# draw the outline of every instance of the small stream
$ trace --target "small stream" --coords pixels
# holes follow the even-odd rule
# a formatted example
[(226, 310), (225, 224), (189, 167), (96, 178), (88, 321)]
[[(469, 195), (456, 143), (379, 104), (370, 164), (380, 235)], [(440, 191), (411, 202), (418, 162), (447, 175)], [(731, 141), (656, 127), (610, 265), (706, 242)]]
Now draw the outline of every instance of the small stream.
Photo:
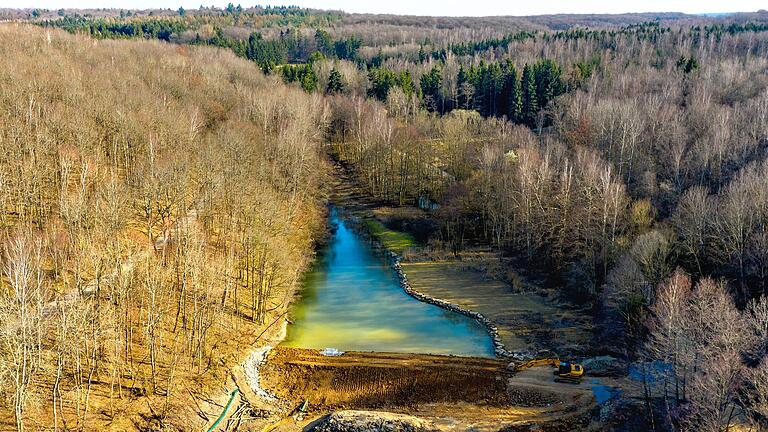
[(300, 300), (293, 305), (291, 315), (293, 322), (289, 327), (284, 346), (308, 348), (335, 348), (339, 350), (445, 354), (493, 357), (493, 345), (484, 327), (471, 318), (414, 299), (403, 291), (395, 273), (385, 258), (375, 251), (365, 236), (356, 231), (340, 210), (331, 208), (330, 220), (334, 233), (329, 243), (319, 256), (313, 268), (306, 276)]

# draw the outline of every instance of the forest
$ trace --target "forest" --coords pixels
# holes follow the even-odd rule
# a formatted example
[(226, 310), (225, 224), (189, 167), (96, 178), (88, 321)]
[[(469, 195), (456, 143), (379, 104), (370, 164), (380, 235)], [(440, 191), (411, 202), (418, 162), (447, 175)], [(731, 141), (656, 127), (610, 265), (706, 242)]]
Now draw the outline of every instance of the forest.
[(246, 8), (229, 4), (229, 8), (168, 11), (58, 11), (2, 12), (26, 23), (0, 25), (0, 117), (0, 231), (2, 235), (0, 302), (0, 376), (9, 429), (91, 430), (107, 416), (114, 423), (134, 421), (119, 414), (137, 397), (146, 398), (142, 428), (189, 428), (189, 405), (237, 353), (242, 353), (289, 304), (323, 234), (328, 179), (335, 163), (348, 169), (371, 200), (394, 207), (426, 207), (430, 216), (411, 233), (429, 248), (457, 257), (477, 246), (487, 247), (521, 273), (539, 277), (562, 298), (588, 310), (595, 324), (593, 349), (653, 370), (660, 376), (644, 383), (646, 430), (728, 431), (737, 421), (756, 430), (768, 430), (768, 12), (706, 17), (679, 14), (452, 19), (362, 15), (294, 8)]
[[(0, 51), (6, 60), (0, 68), (2, 119), (0, 131), (0, 222), (3, 232), (0, 310), (0, 377), (3, 397), (0, 430), (95, 430), (107, 417), (115, 430), (152, 429), (171, 423), (179, 430), (195, 429), (193, 402), (228, 374), (223, 365), (254, 342), (288, 302), (313, 254), (312, 243), (324, 225), (320, 186), (326, 163), (321, 156), (319, 126), (325, 123), (325, 109), (319, 99), (273, 82), (227, 51), (186, 49), (157, 42), (108, 41), (83, 51), (88, 39), (26, 28), (0, 27)], [(147, 400), (141, 408), (130, 406), (137, 396)]]

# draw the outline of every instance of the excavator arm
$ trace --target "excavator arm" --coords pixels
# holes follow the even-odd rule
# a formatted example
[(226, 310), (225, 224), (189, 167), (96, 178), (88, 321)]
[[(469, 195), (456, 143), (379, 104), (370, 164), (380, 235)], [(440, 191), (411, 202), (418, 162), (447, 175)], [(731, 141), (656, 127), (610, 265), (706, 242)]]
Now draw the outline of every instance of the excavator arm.
[(548, 365), (557, 367), (560, 363), (560, 359), (550, 358), (543, 359), (535, 359), (519, 364), (515, 366), (515, 372), (519, 372), (526, 369), (534, 367), (546, 366)]
[(544, 366), (552, 366), (558, 369), (554, 371), (556, 381), (579, 383), (584, 373), (584, 369), (582, 365), (574, 363), (566, 362), (556, 358), (545, 358), (543, 359), (535, 359), (516, 365), (514, 369), (516, 373), (529, 368)]

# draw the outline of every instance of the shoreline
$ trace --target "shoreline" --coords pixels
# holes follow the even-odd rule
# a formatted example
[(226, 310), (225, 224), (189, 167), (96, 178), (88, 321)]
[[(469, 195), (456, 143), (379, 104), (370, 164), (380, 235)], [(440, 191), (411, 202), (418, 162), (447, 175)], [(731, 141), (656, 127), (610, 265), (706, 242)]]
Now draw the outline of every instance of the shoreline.
[(370, 211), (357, 209), (353, 210), (349, 207), (339, 203), (330, 204), (343, 209), (349, 213), (348, 218), (385, 256), (390, 263), (390, 267), (396, 272), (400, 288), (408, 295), (416, 300), (439, 307), (443, 309), (463, 315), (472, 319), (484, 327), (491, 340), (493, 347), (493, 355), (499, 359), (515, 358), (514, 354), (506, 349), (499, 335), (498, 328), (495, 324), (481, 313), (466, 309), (442, 299), (427, 295), (413, 288), (408, 281), (408, 278), (400, 263), (401, 259), (400, 255), (386, 247), (383, 242), (372, 234), (363, 221), (367, 218), (377, 219)]
[(342, 203), (330, 201), (329, 205), (342, 209), (348, 214), (348, 220), (356, 226), (380, 252), (384, 254), (390, 263), (390, 267), (396, 272), (400, 288), (408, 295), (416, 300), (439, 307), (443, 309), (463, 315), (472, 319), (484, 327), (491, 340), (493, 347), (493, 355), (499, 359), (515, 358), (514, 353), (508, 351), (501, 340), (497, 326), (481, 313), (466, 309), (442, 299), (427, 295), (411, 287), (406, 274), (400, 263), (401, 259), (400, 255), (386, 247), (383, 242), (373, 235), (364, 222), (366, 218), (379, 219), (368, 209), (354, 209)]
[[(349, 220), (359, 228), (366, 236), (388, 259), (390, 266), (396, 273), (400, 288), (408, 295), (418, 301), (436, 306), (449, 311), (463, 315), (472, 319), (483, 326), (491, 340), (493, 351), (493, 358), (500, 359), (506, 359), (514, 356), (504, 346), (499, 335), (497, 326), (481, 313), (466, 309), (442, 299), (432, 297), (418, 291), (411, 287), (407, 276), (400, 263), (401, 259), (400, 255), (386, 248), (382, 242), (372, 235), (362, 222), (365, 217), (376, 217), (372, 215), (354, 215), (361, 210), (354, 211), (342, 204), (332, 202), (328, 204), (349, 212)], [(280, 318), (279, 330), (276, 335), (264, 344), (251, 350), (239, 365), (243, 370), (249, 389), (258, 397), (261, 407), (268, 405), (280, 410), (280, 399), (263, 387), (260, 382), (259, 368), (266, 362), (272, 349), (277, 346), (287, 337), (288, 317), (285, 315)], [(288, 307), (292, 306), (292, 302)]]
[(491, 339), (493, 345), (495, 357), (501, 359), (512, 357), (512, 353), (507, 350), (502, 342), (498, 333), (498, 328), (490, 320), (480, 313), (466, 309), (442, 299), (432, 297), (413, 289), (408, 281), (407, 276), (400, 263), (401, 257), (394, 252), (386, 249), (383, 245), (379, 246), (387, 252), (392, 263), (391, 266), (395, 271), (398, 276), (400, 286), (406, 294), (419, 301), (437, 306), (444, 309), (466, 316), (473, 319), (483, 326)]
[(279, 400), (276, 396), (260, 385), (260, 379), (259, 368), (266, 362), (270, 352), (273, 348), (279, 345), (286, 337), (288, 321), (286, 316), (282, 316), (278, 335), (275, 340), (267, 341), (266, 344), (251, 351), (246, 358), (240, 365), (242, 367), (248, 386), (260, 400), (261, 402), (266, 404), (275, 405)]

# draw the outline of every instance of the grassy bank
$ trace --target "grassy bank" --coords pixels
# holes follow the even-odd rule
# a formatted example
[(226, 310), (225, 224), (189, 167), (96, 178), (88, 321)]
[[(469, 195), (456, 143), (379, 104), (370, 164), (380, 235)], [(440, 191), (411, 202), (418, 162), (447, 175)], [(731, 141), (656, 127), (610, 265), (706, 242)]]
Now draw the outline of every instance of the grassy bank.
[(363, 220), (363, 224), (368, 233), (381, 243), (387, 249), (401, 255), (406, 251), (417, 246), (415, 239), (410, 234), (389, 229), (380, 221), (373, 217), (369, 217)]

